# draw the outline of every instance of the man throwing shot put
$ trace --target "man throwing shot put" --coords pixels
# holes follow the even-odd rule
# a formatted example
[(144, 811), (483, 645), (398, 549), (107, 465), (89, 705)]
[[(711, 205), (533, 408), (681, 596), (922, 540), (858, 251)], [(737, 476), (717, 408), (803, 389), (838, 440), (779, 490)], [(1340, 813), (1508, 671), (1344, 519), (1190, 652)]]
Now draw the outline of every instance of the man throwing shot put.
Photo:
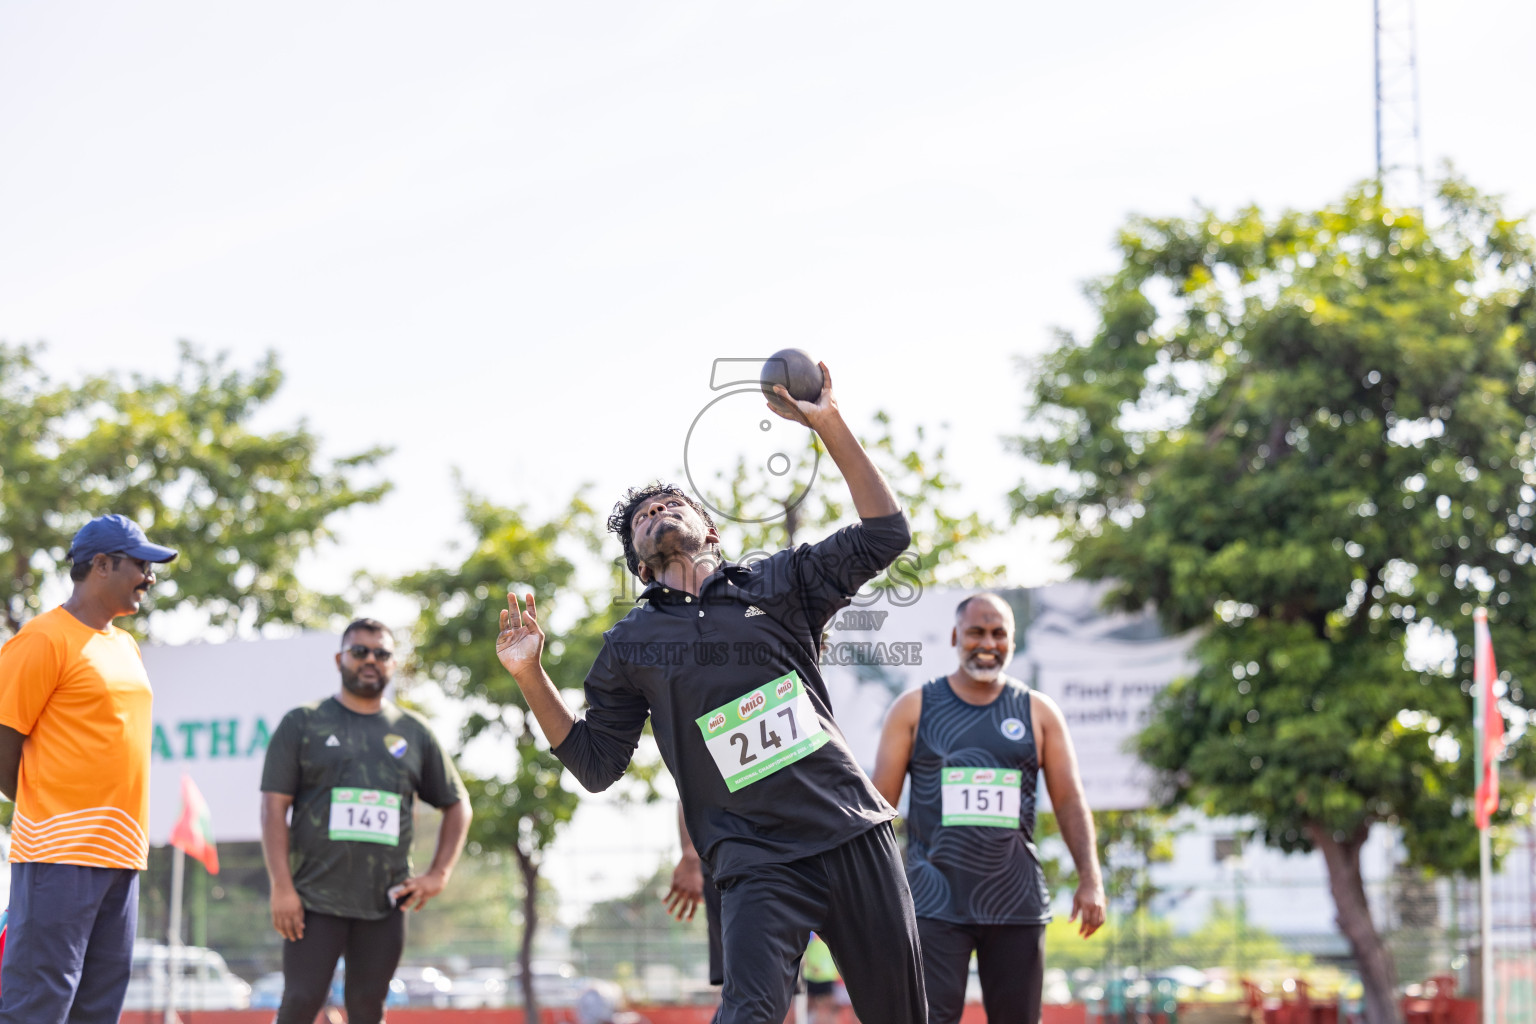
[(1053, 701), (1003, 673), (1014, 652), (1014, 616), (1008, 604), (993, 594), (977, 594), (959, 604), (952, 636), (960, 667), (898, 698), (891, 708), (878, 748), (874, 783), (888, 800), (898, 802), (905, 777), (911, 776), (906, 867), (918, 919), (931, 1024), (953, 1024), (961, 1018), (970, 959), (975, 950), (987, 1020), (993, 1024), (1037, 1024), (1041, 1015), (1045, 926), (1050, 918), (1049, 899), (1033, 838), (1037, 773), (1043, 772), (1060, 828), (1080, 877), (1071, 912), (1085, 938), (1104, 922), (1105, 898), (1097, 860), (1094, 825), (1084, 797), (1073, 747), (1060, 711)]
[(136, 613), (156, 575), (154, 565), (176, 559), (177, 551), (150, 543), (137, 523), (121, 515), (104, 515), (80, 528), (70, 547), (72, 594), (61, 606), (29, 620), (0, 650), (0, 790), (16, 801), (11, 833), (11, 877), (8, 933), (0, 979), (0, 1023), (117, 1024), (129, 981), (138, 906), (139, 872), (146, 868), (153, 695), (136, 641), (113, 620)]
[(818, 401), (795, 401), (780, 387), (774, 412), (814, 429), (847, 482), (861, 522), (823, 539), (744, 566), (723, 561), (713, 520), (677, 488), (658, 485), (632, 491), (617, 505), (608, 526), (621, 537), (629, 568), (646, 584), (638, 607), (612, 628), (585, 681), (586, 716), (575, 719), (540, 664), (544, 638), (531, 593), (524, 607), (510, 594), (497, 643), (499, 659), (515, 678), (558, 756), (588, 790), (604, 790), (625, 772), (648, 716), (661, 753), (679, 788), (687, 831), (720, 890), (725, 979), (716, 1024), (781, 1024), (789, 1009), (799, 960), (812, 930), (824, 937), (840, 968), (859, 1018), (889, 1024), (925, 1021), (926, 1009), (913, 908), (890, 824), (895, 812), (863, 774), (834, 721), (817, 661), (822, 628), (860, 587), (886, 568), (909, 543), (909, 529), (889, 487), (840, 416), (826, 367)]
[[(404, 944), (404, 910), (418, 910), (443, 890), (462, 850), (471, 816), (465, 789), (453, 764), (424, 720), (382, 697), (394, 671), (394, 639), (389, 629), (374, 619), (358, 619), (345, 629), (336, 662), (342, 680), (338, 695), (288, 711), (271, 738), (262, 776), (262, 845), (270, 882), (273, 927), (283, 936), (284, 993), (275, 1024), (312, 1024), (325, 1002), (339, 955), (346, 954), (345, 1007), (350, 1024), (378, 1024)], [(416, 796), (443, 811), (435, 855), (426, 874), (411, 875), (412, 812)]]

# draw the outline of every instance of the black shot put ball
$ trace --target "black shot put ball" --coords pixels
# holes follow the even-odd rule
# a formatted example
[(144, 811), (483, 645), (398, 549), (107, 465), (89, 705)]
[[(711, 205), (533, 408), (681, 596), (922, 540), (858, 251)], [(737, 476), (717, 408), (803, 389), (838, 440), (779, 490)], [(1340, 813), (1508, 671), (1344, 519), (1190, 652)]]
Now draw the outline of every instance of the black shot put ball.
[(776, 385), (784, 386), (796, 400), (814, 402), (819, 398), (824, 382), (823, 374), (816, 360), (803, 350), (796, 348), (786, 348), (776, 352), (765, 360), (760, 375), (761, 389), (771, 402), (782, 401), (772, 389)]

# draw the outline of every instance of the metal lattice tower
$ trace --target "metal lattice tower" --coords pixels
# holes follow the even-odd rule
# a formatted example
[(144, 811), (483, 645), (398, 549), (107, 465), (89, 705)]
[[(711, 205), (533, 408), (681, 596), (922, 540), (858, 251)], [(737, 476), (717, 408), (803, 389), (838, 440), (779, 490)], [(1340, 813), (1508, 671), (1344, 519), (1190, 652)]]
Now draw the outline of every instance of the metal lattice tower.
[(1424, 177), (1419, 122), (1419, 100), (1414, 9), (1414, 0), (1373, 0), (1374, 28), (1376, 177), (1386, 201), (1397, 206), (1421, 207), (1424, 199)]

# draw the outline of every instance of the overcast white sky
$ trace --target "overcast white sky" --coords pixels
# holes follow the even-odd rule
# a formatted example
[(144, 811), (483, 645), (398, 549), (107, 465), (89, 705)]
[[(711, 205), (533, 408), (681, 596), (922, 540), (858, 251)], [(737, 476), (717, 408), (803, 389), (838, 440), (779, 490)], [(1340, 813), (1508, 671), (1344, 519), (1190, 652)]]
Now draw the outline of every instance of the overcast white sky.
[[(296, 3), (9, 3), (0, 13), (0, 340), (48, 343), (43, 363), (59, 379), (90, 370), (168, 372), (180, 338), (248, 365), (275, 348), (289, 379), (269, 423), (306, 418), (335, 455), (382, 443), (397, 449), (383, 468), (399, 489), (381, 506), (341, 520), (342, 542), (310, 566), (315, 581), (332, 584), (360, 568), (394, 573), (443, 557), (459, 523), (450, 470), (494, 498), (552, 511), (585, 481), (603, 504), (628, 483), (681, 471), (683, 435), (707, 400), (711, 360), (800, 345), (830, 363), (845, 411), (857, 426), (883, 406), (903, 425), (951, 423), (953, 464), (968, 503), (998, 514), (1021, 469), (997, 439), (1018, 427), (1023, 383), (1011, 359), (1040, 350), (1053, 326), (1085, 323), (1080, 281), (1113, 269), (1112, 237), (1128, 213), (1318, 205), (1373, 171), (1371, 5), (1367, 0), (1074, 4)], [(1511, 0), (1418, 3), (1423, 152), (1431, 169), (1445, 158), (1518, 211), (1536, 206), (1536, 130), (1527, 93), (1536, 55), (1536, 6)], [(1020, 583), (1058, 572), (1021, 530), (1012, 555)]]

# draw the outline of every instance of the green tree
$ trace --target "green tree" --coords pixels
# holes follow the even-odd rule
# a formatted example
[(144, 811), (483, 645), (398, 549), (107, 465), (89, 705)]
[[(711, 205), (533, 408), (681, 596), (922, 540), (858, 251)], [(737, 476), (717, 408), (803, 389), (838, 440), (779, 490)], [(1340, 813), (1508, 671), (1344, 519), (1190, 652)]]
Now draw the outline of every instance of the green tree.
[[(902, 437), (886, 412), (878, 411), (860, 440), (887, 480), (913, 527), (912, 549), (904, 558), (903, 573), (925, 585), (989, 585), (1002, 579), (1003, 567), (982, 565), (976, 558), (975, 544), (998, 535), (997, 529), (974, 512), (958, 516), (947, 511), (960, 487), (947, 468), (946, 424), (934, 432), (919, 424)], [(728, 518), (719, 523), (723, 546), (731, 558), (754, 552), (770, 552), (822, 535), (834, 527), (852, 521), (854, 514), (844, 482), (813, 433), (789, 476), (818, 465), (816, 478), (802, 502), (785, 509), (784, 515), (761, 523), (741, 523)], [(730, 504), (724, 509), (755, 507), (749, 496), (768, 492), (769, 483), (762, 468), (753, 469), (738, 460), (729, 484)], [(873, 585), (878, 587), (902, 585), (883, 574)]]
[(389, 484), (359, 481), (386, 453), (376, 448), (323, 464), (319, 439), (304, 425), (262, 433), (252, 423), (278, 393), (284, 377), (271, 353), (250, 372), (228, 368), (224, 355), (208, 358), (184, 344), (174, 374), (168, 377), (97, 375), (72, 384), (53, 383), (38, 365), (35, 348), (0, 345), (0, 600), (4, 627), (12, 633), (41, 608), (43, 581), (67, 568), (66, 552), (74, 532), (94, 515), (117, 511), (146, 525), (154, 540), (178, 548), (182, 554), (152, 593), (153, 610), (195, 607), (215, 626), (228, 630), (270, 623), (322, 624), (346, 609), (340, 596), (317, 593), (299, 583), (296, 566), (302, 556), (330, 538), (335, 513), (381, 500)]
[(668, 913), (661, 897), (669, 890), (673, 864), (663, 863), (629, 895), (593, 904), (583, 922), (572, 931), (572, 946), (580, 955), (585, 973), (606, 978), (643, 976), (648, 965), (672, 965), (687, 976), (707, 972), (708, 954), (706, 919), (702, 907), (690, 922), (675, 921)]
[[(1110, 600), (1127, 609), (1155, 605), (1171, 630), (1201, 630), (1197, 672), (1165, 690), (1140, 741), (1141, 755), (1161, 773), (1167, 803), (1254, 818), (1263, 841), (1286, 851), (1318, 849), (1326, 861), (1338, 922), (1360, 966), (1370, 1024), (1396, 1020), (1394, 964), (1370, 916), (1360, 873), (1360, 849), (1377, 822), (1398, 825), (1414, 865), (1463, 872), (1476, 865), (1476, 841), (1467, 806), (1473, 789), (1469, 623), (1475, 605), (1488, 605), (1512, 702), (1520, 702), (1536, 639), (1530, 565), (1536, 497), (1536, 327), (1532, 239), (1491, 199), (1452, 179), (1439, 187), (1439, 221), (1383, 205), (1373, 188), (1358, 188), (1324, 209), (1265, 218), (1258, 209), (1171, 219), (1133, 218), (1120, 235), (1121, 268), (1088, 289), (1099, 323), (1090, 339), (1061, 335), (1030, 379), (1030, 427), (1016, 447), (1039, 467), (1014, 494), (1016, 513), (1057, 516), (1078, 576), (1116, 581)], [(1533, 774), (1531, 745), (1518, 739), (1510, 752), (1505, 785)], [(1455, 637), (1444, 659), (1422, 654), (1436, 637)]]
[[(474, 816), (468, 841), (487, 851), (505, 851), (516, 857), (522, 880), (524, 926), (519, 956), (527, 1018), (538, 1019), (530, 963), (539, 920), (539, 874), (546, 850), (577, 809), (579, 795), (562, 784), (564, 768), (539, 735), (516, 682), (498, 663), (494, 640), (508, 591), (535, 593), (540, 615), (549, 636), (543, 664), (571, 704), (580, 703), (582, 683), (600, 648), (603, 631), (623, 613), (603, 596), (580, 591), (575, 556), (598, 547), (601, 535), (593, 510), (578, 497), (559, 515), (545, 522), (532, 522), (524, 509), (503, 507), (466, 492), (465, 517), (474, 539), (470, 551), (458, 566), (429, 569), (401, 578), (394, 588), (417, 601), (421, 611), (413, 635), (412, 667), (473, 708), (461, 738), (466, 744), (483, 735), (511, 738), (515, 752), (507, 773), (494, 778), (466, 778)], [(648, 797), (659, 762), (641, 759), (632, 767), (631, 778)]]
[(1170, 938), (1163, 966), (1187, 964), (1202, 968), (1221, 966), (1241, 971), (1249, 964), (1280, 963), (1292, 968), (1306, 968), (1312, 966), (1312, 956), (1307, 953), (1288, 949), (1277, 936), (1247, 921), (1246, 916), (1235, 907), (1221, 901), (1213, 901), (1206, 919), (1199, 929), (1187, 935), (1177, 935)]

